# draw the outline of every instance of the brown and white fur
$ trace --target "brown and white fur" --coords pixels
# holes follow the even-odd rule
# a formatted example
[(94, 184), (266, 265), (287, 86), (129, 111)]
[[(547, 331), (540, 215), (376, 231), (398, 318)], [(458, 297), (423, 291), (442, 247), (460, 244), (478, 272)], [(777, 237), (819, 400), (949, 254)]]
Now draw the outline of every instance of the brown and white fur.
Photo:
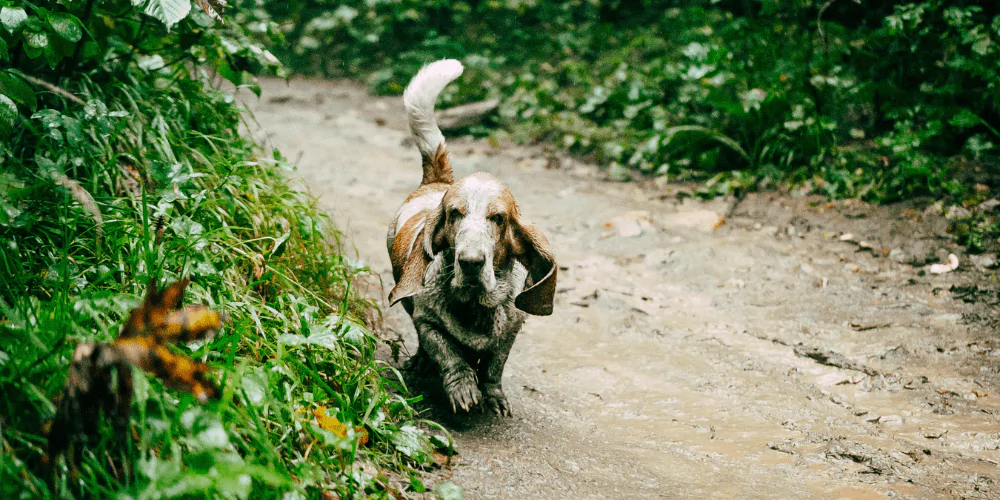
[(424, 67), (410, 82), (403, 97), (410, 128), (422, 157), (423, 175), (420, 187), (408, 197), (398, 211), (386, 236), (396, 285), (389, 295), (390, 306), (401, 301), (413, 320), (420, 344), (410, 366), (435, 365), (441, 373), (443, 385), (454, 411), (469, 411), (480, 404), (498, 415), (510, 415), (510, 407), (501, 388), (501, 378), (508, 355), (527, 314), (551, 315), (557, 268), (549, 243), (537, 227), (522, 219), (512, 194), (502, 182), (487, 173), (476, 173), (455, 182), (445, 141), (434, 117), (434, 104), (443, 88), (460, 76), (464, 68), (457, 60), (441, 60)]

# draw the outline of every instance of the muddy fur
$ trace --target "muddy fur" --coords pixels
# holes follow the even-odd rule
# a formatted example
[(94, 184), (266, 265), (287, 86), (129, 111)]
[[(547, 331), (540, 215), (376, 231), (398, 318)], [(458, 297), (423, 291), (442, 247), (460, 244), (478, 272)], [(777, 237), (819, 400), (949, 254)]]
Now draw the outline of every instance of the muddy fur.
[(514, 260), (509, 268), (496, 270), (497, 286), (488, 293), (475, 293), (468, 288), (456, 289), (452, 283), (453, 268), (443, 253), (437, 256), (427, 269), (425, 287), (420, 293), (404, 300), (405, 307), (410, 311), (421, 346), (409, 365), (411, 369), (426, 371), (430, 360), (440, 368), (443, 384), (454, 410), (461, 408), (469, 410), (481, 401), (485, 410), (501, 415), (510, 415), (510, 407), (501, 388), (503, 369), (516, 336), (523, 324), (526, 314), (515, 307), (514, 299), (523, 289), (528, 270)]

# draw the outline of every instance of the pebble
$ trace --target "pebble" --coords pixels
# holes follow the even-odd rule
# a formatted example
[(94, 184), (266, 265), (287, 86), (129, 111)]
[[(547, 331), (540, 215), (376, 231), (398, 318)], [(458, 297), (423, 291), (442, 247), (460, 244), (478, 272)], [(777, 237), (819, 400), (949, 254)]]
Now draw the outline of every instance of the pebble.
[(895, 426), (903, 424), (903, 418), (898, 415), (885, 415), (878, 418), (878, 423), (884, 425), (891, 425)]
[(971, 212), (963, 207), (957, 206), (951, 206), (946, 210), (945, 217), (948, 219), (965, 218), (971, 216)]

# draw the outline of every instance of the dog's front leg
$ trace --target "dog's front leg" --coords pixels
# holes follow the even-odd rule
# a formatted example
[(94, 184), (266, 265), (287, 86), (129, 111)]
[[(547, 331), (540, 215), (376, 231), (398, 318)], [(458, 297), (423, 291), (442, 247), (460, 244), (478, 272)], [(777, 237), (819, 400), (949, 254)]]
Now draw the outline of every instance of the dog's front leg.
[(445, 391), (448, 396), (454, 412), (459, 408), (468, 411), (476, 406), (482, 397), (477, 385), (477, 378), (475, 373), (463, 357), (460, 350), (434, 325), (422, 321), (416, 328), (421, 349), (439, 366)]
[(503, 392), (501, 380), (505, 365), (515, 337), (511, 335), (501, 341), (492, 352), (482, 356), (480, 367), (480, 373), (481, 389), (484, 396), (484, 410), (493, 412), (498, 416), (512, 416), (510, 406)]

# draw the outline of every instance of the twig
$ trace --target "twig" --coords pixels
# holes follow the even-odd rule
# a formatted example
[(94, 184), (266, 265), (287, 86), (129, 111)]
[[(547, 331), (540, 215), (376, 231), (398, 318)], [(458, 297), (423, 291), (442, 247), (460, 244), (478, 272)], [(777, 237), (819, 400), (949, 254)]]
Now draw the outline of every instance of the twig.
[(835, 0), (828, 0), (825, 4), (821, 6), (819, 10), (818, 9), (816, 24), (817, 22), (817, 30), (820, 38), (824, 40), (824, 52), (825, 50), (825, 35), (823, 31), (822, 24), (822, 17), (825, 11), (833, 4)]
[(26, 74), (22, 73), (19, 76), (32, 83), (38, 86), (43, 87), (55, 93), (80, 105), (87, 105), (83, 100), (71, 93), (55, 85), (48, 82)]
[(832, 351), (825, 351), (821, 349), (802, 346), (797, 346), (793, 348), (794, 354), (811, 359), (823, 365), (860, 372), (870, 376), (876, 376), (880, 374), (874, 370), (856, 363), (842, 355)]
[(883, 328), (891, 327), (893, 323), (874, 324), (870, 324), (866, 325), (862, 324), (853, 324), (852, 322), (851, 327), (856, 331), (866, 331)]
[[(823, 5), (822, 5), (818, 11), (816, 20), (817, 26), (817, 31), (823, 43), (824, 48), (824, 52), (827, 52), (827, 45), (824, 32), (822, 26), (822, 17), (824, 13), (836, 0), (829, 0)], [(861, 1), (859, 0), (853, 0), (856, 4), (860, 5)]]

